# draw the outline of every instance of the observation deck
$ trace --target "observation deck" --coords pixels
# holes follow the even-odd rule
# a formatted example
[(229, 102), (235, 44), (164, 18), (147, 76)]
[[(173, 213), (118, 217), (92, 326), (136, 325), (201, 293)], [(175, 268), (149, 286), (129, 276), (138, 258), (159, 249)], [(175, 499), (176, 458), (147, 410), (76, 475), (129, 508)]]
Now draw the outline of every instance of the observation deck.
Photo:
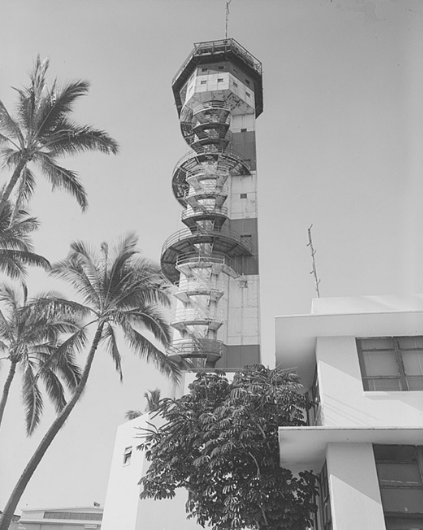
[(188, 229), (184, 229), (177, 232), (170, 236), (165, 242), (162, 248), (161, 261), (162, 270), (165, 276), (173, 283), (179, 282), (179, 273), (176, 266), (179, 255), (189, 253), (198, 252), (197, 245), (208, 244), (212, 246), (213, 251), (228, 256), (229, 258), (242, 255), (252, 255), (252, 247), (250, 239), (245, 239), (238, 233), (225, 227), (216, 227), (209, 229), (196, 228), (192, 230)]
[(255, 112), (257, 118), (263, 111), (262, 63), (257, 59), (233, 38), (227, 39), (202, 42), (194, 44), (194, 48), (189, 55), (175, 76), (172, 83), (172, 89), (174, 94), (178, 115), (180, 115), (183, 107), (180, 91), (184, 85), (198, 66), (217, 62), (230, 61), (251, 77), (254, 83), (255, 103)]

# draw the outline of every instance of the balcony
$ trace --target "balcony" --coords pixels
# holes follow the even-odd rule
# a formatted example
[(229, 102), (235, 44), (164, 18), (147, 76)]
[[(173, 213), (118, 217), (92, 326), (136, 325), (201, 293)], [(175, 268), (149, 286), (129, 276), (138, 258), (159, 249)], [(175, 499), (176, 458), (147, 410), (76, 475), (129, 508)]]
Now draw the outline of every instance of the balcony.
[(208, 367), (213, 368), (216, 363), (226, 352), (226, 345), (221, 341), (203, 338), (205, 339), (182, 339), (173, 343), (172, 348), (167, 354), (176, 361), (179, 356), (184, 364), (184, 369), (193, 370), (203, 369)]

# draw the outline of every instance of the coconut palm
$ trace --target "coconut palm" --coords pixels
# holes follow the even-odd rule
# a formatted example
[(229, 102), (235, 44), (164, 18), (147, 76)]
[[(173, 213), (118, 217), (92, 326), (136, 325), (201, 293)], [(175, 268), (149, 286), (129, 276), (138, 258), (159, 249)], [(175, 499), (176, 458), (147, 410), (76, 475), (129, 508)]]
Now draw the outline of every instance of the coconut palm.
[(45, 268), (50, 268), (49, 262), (45, 258), (34, 253), (30, 234), (38, 228), (39, 224), (35, 217), (30, 217), (26, 211), (21, 209), (16, 210), (7, 202), (4, 209), (0, 213), (0, 270), (12, 278), (22, 278), (25, 274), (25, 269), (27, 265), (41, 266)]
[(82, 242), (74, 242), (67, 258), (53, 266), (52, 273), (70, 283), (82, 299), (82, 303), (72, 302), (61, 299), (55, 301), (56, 307), (87, 317), (87, 326), (93, 326), (94, 335), (82, 373), (81, 379), (74, 392), (72, 397), (51, 425), (20, 477), (5, 508), (0, 526), (0, 530), (7, 530), (16, 507), (30, 479), (46, 451), (65, 422), (81, 396), (87, 383), (93, 360), (99, 346), (112, 357), (117, 371), (122, 379), (121, 356), (116, 334), (119, 329), (130, 348), (147, 361), (151, 362), (165, 374), (176, 379), (179, 374), (178, 366), (169, 359), (156, 344), (166, 347), (170, 340), (170, 328), (159, 311), (158, 304), (169, 304), (169, 296), (158, 266), (140, 256), (136, 249), (137, 239), (135, 235), (131, 234), (122, 240), (110, 256), (108, 246), (103, 243), (99, 255)]
[(57, 314), (36, 311), (37, 299), (29, 300), (26, 284), (20, 282), (19, 287), (11, 286), (6, 283), (0, 284), (0, 349), (6, 353), (6, 358), (10, 363), (0, 402), (0, 426), (11, 386), (18, 368), (22, 376), (22, 393), (26, 414), (26, 425), (27, 433), (31, 435), (40, 420), (43, 408), (43, 395), (39, 387), (40, 380), (44, 383), (48, 396), (55, 406), (57, 412), (61, 411), (66, 404), (65, 392), (62, 379), (69, 390), (73, 390), (77, 385), (80, 379), (80, 369), (75, 363), (72, 349), (64, 349), (63, 354), (59, 356), (54, 355), (57, 350), (63, 343), (62, 336), (75, 333), (79, 328), (73, 317), (64, 318)]
[[(156, 388), (155, 390), (149, 390), (143, 394), (147, 402), (145, 409), (146, 413), (157, 411), (160, 405), (160, 401), (161, 393), (160, 389)], [(143, 414), (141, 410), (128, 410), (125, 414), (125, 419), (130, 420), (135, 419)]]
[(85, 81), (75, 81), (58, 88), (56, 81), (48, 88), (46, 77), (49, 62), (46, 58), (42, 63), (38, 57), (30, 77), (30, 86), (17, 90), (18, 96), (16, 117), (12, 118), (3, 103), (0, 100), (0, 154), (6, 166), (13, 169), (12, 177), (5, 187), (0, 200), (0, 213), (4, 208), (18, 182), (18, 202), (27, 199), (31, 196), (35, 183), (35, 177), (28, 164), (33, 164), (47, 177), (53, 188), (62, 188), (73, 195), (83, 210), (87, 207), (87, 199), (85, 191), (76, 173), (57, 164), (57, 157), (74, 154), (85, 151), (98, 151), (108, 154), (116, 154), (118, 150), (117, 143), (105, 132), (89, 126), (76, 124), (69, 120), (75, 102), (89, 91), (89, 83)]

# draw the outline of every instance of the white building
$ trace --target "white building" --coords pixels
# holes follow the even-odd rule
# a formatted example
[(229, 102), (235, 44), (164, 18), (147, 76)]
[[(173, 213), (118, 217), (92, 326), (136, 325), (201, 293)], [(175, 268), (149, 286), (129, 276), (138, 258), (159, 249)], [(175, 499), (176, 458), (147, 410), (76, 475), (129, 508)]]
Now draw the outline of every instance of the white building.
[(140, 500), (139, 496), (141, 492), (139, 481), (144, 474), (148, 465), (145, 458), (145, 453), (136, 448), (143, 442), (139, 437), (145, 428), (151, 428), (151, 419), (148, 413), (120, 425), (117, 432), (111, 466), (103, 516), (102, 530), (139, 530), (143, 529), (172, 530), (189, 530), (199, 528), (194, 521), (186, 519), (185, 506), (188, 494), (184, 491), (180, 491), (174, 499), (155, 501), (151, 499)]
[(23, 510), (22, 515), (17, 526), (17, 530), (100, 530), (103, 513), (103, 509), (96, 506), (90, 506), (88, 507), (76, 507), (29, 509)]
[(310, 315), (276, 317), (276, 364), (284, 368), (296, 368), (315, 405), (308, 427), (280, 427), (280, 464), (295, 471), (312, 470), (321, 477), (320, 514), (315, 528), (326, 530), (419, 530), (423, 528), (423, 296), (403, 297), (372, 297), (315, 299)]

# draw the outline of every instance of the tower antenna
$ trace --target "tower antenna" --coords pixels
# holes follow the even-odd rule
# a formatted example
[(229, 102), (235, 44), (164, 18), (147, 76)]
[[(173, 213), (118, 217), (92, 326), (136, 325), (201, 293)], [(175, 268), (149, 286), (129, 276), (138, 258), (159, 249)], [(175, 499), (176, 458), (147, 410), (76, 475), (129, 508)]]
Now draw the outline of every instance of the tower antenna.
[(312, 271), (309, 273), (314, 275), (315, 283), (315, 290), (318, 298), (320, 296), (319, 288), (320, 280), (318, 279), (316, 267), (315, 258), (316, 251), (313, 246), (311, 231), (313, 225), (312, 223), (308, 229), (308, 235), (309, 243), (306, 245), (310, 247), (312, 260)]
[(226, 17), (225, 34), (225, 39), (229, 38), (228, 37), (228, 28), (229, 12), (230, 14), (229, 8), (229, 4), (230, 4), (232, 0), (226, 0)]

